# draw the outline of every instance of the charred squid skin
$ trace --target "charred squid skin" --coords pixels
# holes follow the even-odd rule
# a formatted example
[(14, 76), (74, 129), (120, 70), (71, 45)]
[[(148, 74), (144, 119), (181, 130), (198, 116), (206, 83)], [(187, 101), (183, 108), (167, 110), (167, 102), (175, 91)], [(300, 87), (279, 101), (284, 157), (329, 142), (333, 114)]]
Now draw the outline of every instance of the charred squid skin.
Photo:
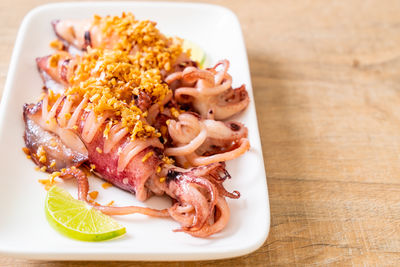
[(92, 46), (91, 34), (89, 30), (87, 30), (86, 32), (85, 30), (84, 37), (84, 44), (87, 49), (88, 46)]
[(63, 50), (68, 51), (71, 45), (67, 40), (62, 37), (56, 29), (57, 24), (61, 21), (58, 19), (54, 20), (52, 20), (51, 23), (53, 30), (53, 31), (58, 39), (62, 42), (63, 46)]
[(179, 177), (181, 176), (181, 173), (172, 169), (168, 170), (166, 177), (166, 181), (168, 185), (171, 181), (174, 181)]
[(54, 19), (56, 20), (52, 20), (51, 23), (53, 30), (58, 39), (64, 42), (66, 42), (65, 38), (64, 40), (63, 38), (58, 32), (56, 29), (57, 24), (61, 21), (58, 19)]
[[(83, 33), (83, 36), (76, 36), (76, 27), (81, 27), (86, 25), (74, 25), (72, 22), (69, 27), (69, 31), (73, 32), (72, 36), (73, 35), (75, 39), (78, 39), (77, 37), (81, 38), (83, 39), (82, 46), (77, 45), (77, 40), (71, 41), (67, 40), (57, 28), (59, 24), (59, 23), (63, 23), (63, 21), (56, 19), (51, 22), (53, 30), (58, 39), (63, 43), (65, 50), (69, 50), (70, 46), (74, 46), (76, 49), (83, 50), (83, 51), (87, 49), (87, 47), (92, 45), (92, 38), (90, 32), (90, 28), (86, 29)], [(78, 24), (85, 21), (74, 21)], [(67, 21), (65, 22), (69, 22), (71, 21)]]
[[(88, 156), (73, 150), (64, 144), (57, 135), (42, 128), (37, 122), (37, 117), (41, 110), (41, 103), (40, 101), (37, 105), (29, 104), (25, 104), (23, 107), (23, 115), (25, 124), (24, 141), (30, 153), (31, 158), (35, 163), (37, 165), (41, 167), (46, 166), (46, 172), (52, 173), (50, 172), (58, 171), (64, 168), (77, 167), (79, 166), (88, 160)], [(44, 157), (41, 158), (38, 154), (39, 149), (41, 149)]]
[[(63, 51), (58, 51), (51, 55), (36, 58), (36, 62), (37, 68), (42, 79), (45, 87), (46, 92), (49, 88), (51, 90), (56, 94), (63, 94), (65, 90), (70, 84), (69, 79), (73, 74), (77, 65), (78, 58), (73, 56), (67, 52)], [(53, 56), (57, 56), (57, 62), (55, 66), (51, 61)]]

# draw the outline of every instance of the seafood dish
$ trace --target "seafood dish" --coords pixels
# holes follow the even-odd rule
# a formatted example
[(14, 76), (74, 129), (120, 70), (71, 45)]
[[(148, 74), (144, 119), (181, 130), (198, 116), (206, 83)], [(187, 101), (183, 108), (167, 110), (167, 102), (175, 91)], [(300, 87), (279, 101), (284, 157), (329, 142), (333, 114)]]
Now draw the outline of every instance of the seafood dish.
[[(120, 16), (98, 16), (85, 20), (53, 20), (52, 26), (57, 37), (50, 45), (55, 50), (53, 54), (36, 58), (36, 63), (43, 82), (43, 92), (38, 101), (23, 105), (25, 153), (41, 170), (50, 174), (48, 186), (55, 182), (54, 177), (64, 179), (75, 178), (78, 185), (78, 198), (106, 214), (119, 215), (138, 213), (150, 216), (172, 218), (181, 226), (173, 231), (185, 232), (195, 237), (208, 237), (223, 230), (229, 221), (230, 212), (226, 198), (236, 199), (240, 197), (239, 191), (228, 192), (224, 187), (224, 181), (231, 178), (224, 163), (240, 156), (250, 149), (247, 129), (243, 123), (232, 120), (233, 116), (245, 110), (250, 101), (245, 85), (233, 89), (228, 59), (219, 60), (214, 66), (207, 68), (191, 57), (191, 51), (182, 49), (184, 40), (177, 37), (168, 37), (160, 32), (155, 22), (147, 20), (137, 20), (132, 13), (124, 13)], [(153, 196), (168, 195), (172, 201), (171, 207), (159, 210), (150, 207), (101, 205), (88, 198), (89, 189), (88, 176), (89, 172), (119, 188), (134, 194), (137, 200), (144, 201)]]

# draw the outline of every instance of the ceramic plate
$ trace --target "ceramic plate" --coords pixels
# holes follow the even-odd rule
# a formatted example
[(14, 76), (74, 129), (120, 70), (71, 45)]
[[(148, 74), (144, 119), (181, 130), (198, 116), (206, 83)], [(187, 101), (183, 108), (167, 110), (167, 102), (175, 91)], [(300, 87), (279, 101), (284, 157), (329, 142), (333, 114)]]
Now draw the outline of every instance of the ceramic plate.
[[(270, 216), (267, 186), (247, 57), (239, 22), (235, 15), (228, 9), (214, 5), (171, 3), (109, 2), (97, 3), (61, 3), (42, 6), (31, 11), (22, 22), (13, 53), (0, 111), (0, 173), (0, 254), (34, 259), (63, 260), (201, 260), (233, 257), (250, 253), (262, 245), (269, 232)], [(47, 174), (36, 171), (32, 162), (26, 158), (22, 151), (24, 126), (22, 116), (22, 107), (24, 103), (35, 102), (42, 91), (42, 82), (36, 67), (35, 58), (50, 54), (49, 42), (55, 39), (50, 22), (55, 19), (64, 19), (91, 18), (94, 14), (105, 15), (119, 15), (124, 11), (130, 11), (139, 19), (149, 19), (157, 22), (162, 32), (168, 35), (175, 35), (193, 41), (205, 50), (211, 65), (223, 58), (230, 60), (231, 66), (229, 70), (235, 87), (246, 84), (251, 100), (249, 107), (235, 119), (245, 123), (248, 128), (251, 150), (241, 157), (227, 163), (227, 168), (233, 177), (224, 184), (229, 191), (238, 190), (242, 193), (240, 199), (227, 199), (231, 212), (231, 217), (228, 225), (222, 232), (205, 239), (191, 237), (187, 234), (172, 232), (180, 226), (171, 219), (152, 218), (142, 215), (114, 216), (117, 220), (127, 228), (127, 234), (121, 238), (105, 242), (95, 243), (75, 241), (59, 234), (50, 227), (45, 218), (44, 203), (46, 192), (37, 180), (47, 178)], [(105, 204), (112, 200), (118, 205), (141, 205), (164, 209), (172, 204), (168, 198), (153, 197), (144, 203), (137, 202), (134, 196), (116, 188), (103, 189), (101, 179), (90, 177), (90, 189), (99, 191), (99, 202)], [(72, 181), (60, 184), (76, 196), (76, 185)]]

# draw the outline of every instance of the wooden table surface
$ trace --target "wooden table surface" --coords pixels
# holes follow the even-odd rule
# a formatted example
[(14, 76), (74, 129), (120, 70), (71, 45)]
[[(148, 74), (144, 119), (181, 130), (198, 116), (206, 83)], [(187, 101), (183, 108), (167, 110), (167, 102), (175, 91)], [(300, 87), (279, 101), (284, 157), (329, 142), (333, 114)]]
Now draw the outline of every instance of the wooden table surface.
[[(400, 1), (366, 1), (362, 0), (320, 1), (255, 0), (239, 1), (222, 0), (214, 2), (230, 8), (237, 14), (242, 25), (251, 67), (251, 71), (262, 141), (270, 198), (272, 220), (269, 238), (260, 249), (249, 255), (233, 259), (195, 263), (176, 263), (113, 262), (110, 266), (181, 266), (185, 265), (252, 266), (355, 265), (372, 266), (397, 265), (400, 261), (400, 61)], [(12, 50), (19, 25), (24, 15), (32, 8), (48, 1), (36, 0), (1, 0), (0, 5), (0, 89), (3, 89)], [(0, 265), (28, 266), (79, 266), (84, 262), (44, 262), (15, 259), (0, 256)], [(98, 266), (97, 262), (88, 262), (86, 266)]]

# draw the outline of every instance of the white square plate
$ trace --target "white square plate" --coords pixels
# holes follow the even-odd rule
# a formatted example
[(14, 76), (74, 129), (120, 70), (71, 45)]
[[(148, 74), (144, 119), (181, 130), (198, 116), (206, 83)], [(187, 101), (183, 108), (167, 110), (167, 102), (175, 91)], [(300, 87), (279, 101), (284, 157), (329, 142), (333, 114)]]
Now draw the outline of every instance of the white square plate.
[[(36, 259), (67, 260), (201, 260), (233, 257), (250, 253), (262, 245), (269, 233), (270, 215), (267, 185), (246, 52), (239, 23), (235, 15), (229, 10), (218, 6), (201, 4), (125, 2), (107, 2), (97, 3), (61, 3), (42, 6), (35, 9), (26, 16), (19, 31), (11, 62), (0, 111), (0, 171), (0, 254)], [(249, 107), (237, 119), (248, 126), (251, 149), (243, 156), (226, 164), (233, 178), (225, 182), (227, 190), (240, 190), (241, 196), (238, 200), (227, 199), (231, 212), (231, 218), (226, 228), (221, 232), (207, 239), (195, 238), (187, 234), (172, 232), (180, 226), (171, 219), (151, 218), (143, 215), (115, 216), (127, 229), (127, 233), (123, 238), (97, 243), (75, 241), (58, 234), (47, 223), (44, 212), (44, 201), (46, 192), (36, 180), (48, 178), (46, 174), (34, 170), (34, 164), (26, 158), (22, 151), (24, 126), (22, 116), (22, 107), (24, 103), (35, 102), (42, 91), (42, 82), (36, 67), (35, 58), (50, 54), (49, 42), (55, 38), (50, 22), (55, 19), (82, 18), (91, 18), (94, 14), (105, 15), (120, 15), (122, 11), (131, 12), (139, 19), (149, 19), (157, 22), (161, 31), (168, 35), (175, 35), (193, 41), (205, 50), (212, 64), (221, 59), (229, 59), (231, 64), (229, 72), (233, 77), (234, 87), (245, 83), (251, 99)], [(137, 202), (134, 196), (116, 188), (102, 189), (100, 178), (90, 178), (90, 188), (100, 192), (98, 202), (105, 204), (112, 200), (118, 205), (144, 205), (158, 208), (170, 206), (170, 201), (166, 198), (153, 197), (144, 203)], [(72, 181), (61, 185), (76, 195), (75, 186)]]

